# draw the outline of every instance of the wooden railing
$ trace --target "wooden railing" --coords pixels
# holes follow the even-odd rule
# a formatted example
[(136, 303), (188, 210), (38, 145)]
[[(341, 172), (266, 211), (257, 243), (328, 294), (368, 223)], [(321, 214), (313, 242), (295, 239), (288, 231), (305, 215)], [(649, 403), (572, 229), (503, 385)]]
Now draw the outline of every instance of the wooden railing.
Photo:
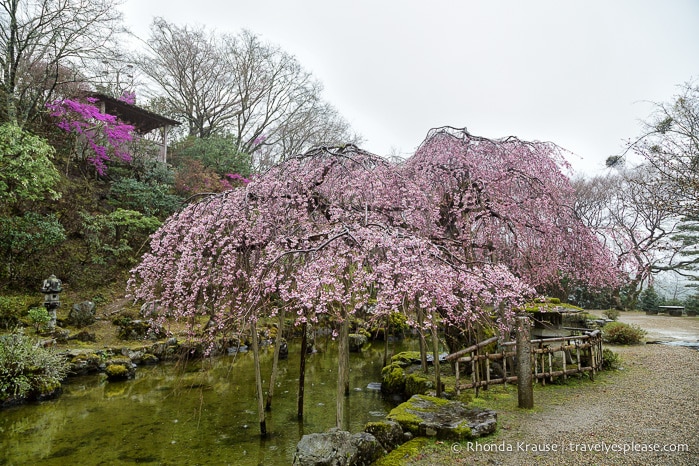
[[(530, 340), (534, 381), (535, 380), (545, 385), (547, 379), (552, 382), (557, 377), (567, 378), (569, 374), (589, 372), (592, 379), (602, 367), (602, 339), (600, 330), (587, 331), (582, 335)], [(477, 397), (481, 386), (486, 388), (490, 385), (512, 383), (517, 381), (514, 363), (516, 352), (516, 341), (500, 342), (496, 336), (449, 355), (445, 358), (455, 363), (456, 390), (457, 394), (463, 389), (475, 389)], [(462, 364), (470, 368), (470, 383), (461, 383), (460, 379)], [(495, 351), (487, 351), (487, 347), (497, 342)], [(501, 368), (494, 369), (491, 364), (499, 360)]]

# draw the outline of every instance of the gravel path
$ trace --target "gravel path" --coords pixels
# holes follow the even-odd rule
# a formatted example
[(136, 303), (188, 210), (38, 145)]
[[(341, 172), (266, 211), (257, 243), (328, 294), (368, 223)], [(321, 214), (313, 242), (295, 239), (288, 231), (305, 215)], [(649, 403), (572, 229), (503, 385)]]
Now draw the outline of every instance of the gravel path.
[[(621, 355), (623, 370), (602, 375), (594, 382), (586, 382), (574, 387), (535, 391), (535, 411), (513, 410), (499, 413), (500, 430), (494, 437), (481, 441), (490, 451), (468, 451), (469, 445), (455, 445), (453, 451), (442, 453), (440, 461), (447, 464), (514, 465), (699, 465), (699, 350), (654, 343), (634, 346), (609, 348)], [(699, 341), (699, 318), (656, 316), (646, 316), (640, 313), (623, 313), (619, 320), (636, 324), (649, 331), (647, 340), (681, 340)], [(555, 449), (559, 451), (520, 451), (529, 445), (529, 449)], [(654, 448), (679, 449), (685, 451), (647, 451)], [(492, 451), (495, 448), (511, 448), (515, 451)], [(639, 449), (626, 453), (613, 449)]]

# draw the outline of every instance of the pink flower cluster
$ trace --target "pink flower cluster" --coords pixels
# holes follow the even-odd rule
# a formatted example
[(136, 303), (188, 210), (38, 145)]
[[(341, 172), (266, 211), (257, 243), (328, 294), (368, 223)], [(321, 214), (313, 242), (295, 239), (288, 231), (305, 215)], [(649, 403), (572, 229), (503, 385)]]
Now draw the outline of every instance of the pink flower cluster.
[(117, 99), (119, 100), (126, 103), (131, 105), (135, 105), (136, 101), (136, 96), (135, 92), (129, 91), (124, 91), (120, 97)]
[(106, 164), (113, 156), (124, 161), (130, 161), (129, 144), (133, 139), (134, 126), (119, 122), (116, 116), (103, 113), (95, 104), (97, 100), (93, 98), (87, 98), (85, 102), (67, 99), (55, 101), (47, 104), (50, 114), (58, 120), (57, 126), (67, 132), (77, 135), (87, 146), (92, 151), (87, 160), (94, 166), (98, 174), (102, 175), (106, 174)]

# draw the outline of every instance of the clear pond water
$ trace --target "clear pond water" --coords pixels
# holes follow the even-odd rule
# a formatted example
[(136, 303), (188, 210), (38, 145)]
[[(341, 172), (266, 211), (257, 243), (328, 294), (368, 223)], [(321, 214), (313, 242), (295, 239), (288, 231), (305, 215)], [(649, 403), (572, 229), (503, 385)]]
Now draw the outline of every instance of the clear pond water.
[[(289, 359), (280, 361), (272, 411), (267, 413), (268, 438), (260, 439), (256, 404), (252, 353), (246, 353), (184, 364), (166, 363), (151, 367), (138, 367), (135, 380), (108, 383), (102, 374), (68, 379), (61, 396), (55, 400), (0, 410), (0, 465), (108, 465), (131, 464), (188, 465), (291, 465), (296, 445), (302, 435), (326, 430), (335, 426), (337, 355), (335, 342), (318, 343), (319, 352), (308, 356), (306, 366), (305, 415), (302, 423), (296, 419), (299, 366), (299, 345), (290, 344)], [(382, 419), (396, 403), (383, 398), (376, 389), (382, 365), (383, 344), (376, 343), (361, 354), (351, 354), (351, 394), (347, 399), (345, 428), (353, 432), (361, 431), (366, 422)], [(268, 347), (263, 350), (262, 361), (265, 386), (269, 383), (273, 350)], [(407, 349), (415, 349), (417, 342), (407, 341), (391, 345), (389, 355)]]

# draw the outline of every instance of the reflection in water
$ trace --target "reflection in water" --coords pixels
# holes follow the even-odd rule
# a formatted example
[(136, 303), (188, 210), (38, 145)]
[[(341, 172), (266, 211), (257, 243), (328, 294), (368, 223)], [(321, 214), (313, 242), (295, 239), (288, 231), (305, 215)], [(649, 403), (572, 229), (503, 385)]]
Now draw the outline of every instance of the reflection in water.
[[(336, 346), (331, 343), (322, 352), (308, 356), (306, 370), (305, 417), (302, 423), (296, 421), (296, 402), (298, 378), (298, 345), (290, 345), (290, 358), (280, 362), (272, 410), (268, 413), (267, 426), (270, 436), (264, 440), (259, 437), (252, 354), (248, 353), (184, 365), (164, 364), (153, 367), (138, 367), (136, 379), (123, 382), (107, 382), (103, 375), (72, 378), (64, 386), (64, 392), (57, 400), (7, 409), (0, 413), (0, 464), (168, 464), (201, 464), (270, 465), (291, 463), (297, 442), (303, 434), (324, 431), (335, 425), (335, 400), (337, 372)], [(383, 344), (377, 344), (362, 353), (351, 355), (350, 393), (344, 424), (353, 432), (361, 431), (366, 422), (381, 419), (393, 406), (381, 397), (374, 384), (380, 379)], [(273, 350), (270, 346), (263, 351), (263, 376), (268, 384)], [(415, 348), (412, 341), (394, 346), (394, 352)]]

